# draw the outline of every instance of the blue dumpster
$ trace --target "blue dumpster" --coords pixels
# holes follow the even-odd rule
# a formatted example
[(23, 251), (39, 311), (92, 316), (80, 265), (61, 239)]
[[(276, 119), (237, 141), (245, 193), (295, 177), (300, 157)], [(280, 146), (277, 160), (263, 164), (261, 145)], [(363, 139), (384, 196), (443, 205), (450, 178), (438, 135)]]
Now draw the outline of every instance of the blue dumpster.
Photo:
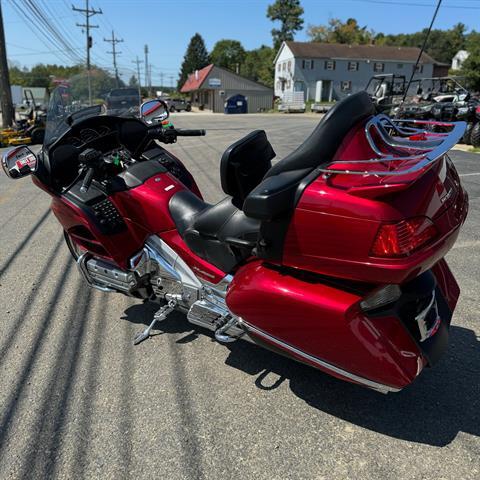
[(226, 100), (225, 105), (225, 114), (240, 114), (248, 112), (248, 105), (246, 97), (242, 95), (238, 94), (230, 97)]

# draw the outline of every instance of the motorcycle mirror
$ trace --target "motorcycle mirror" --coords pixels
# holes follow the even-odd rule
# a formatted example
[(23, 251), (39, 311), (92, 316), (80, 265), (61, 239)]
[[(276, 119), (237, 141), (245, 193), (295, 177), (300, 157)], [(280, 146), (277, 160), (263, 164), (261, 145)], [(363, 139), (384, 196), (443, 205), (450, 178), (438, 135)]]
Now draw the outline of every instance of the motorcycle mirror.
[(163, 101), (157, 99), (144, 102), (141, 106), (140, 109), (141, 118), (143, 119), (145, 123), (149, 125), (155, 123), (160, 123), (165, 120), (169, 117), (169, 113), (167, 104)]
[(10, 178), (15, 179), (22, 178), (36, 172), (38, 163), (36, 155), (27, 146), (23, 145), (7, 150), (2, 156), (2, 166), (6, 174)]

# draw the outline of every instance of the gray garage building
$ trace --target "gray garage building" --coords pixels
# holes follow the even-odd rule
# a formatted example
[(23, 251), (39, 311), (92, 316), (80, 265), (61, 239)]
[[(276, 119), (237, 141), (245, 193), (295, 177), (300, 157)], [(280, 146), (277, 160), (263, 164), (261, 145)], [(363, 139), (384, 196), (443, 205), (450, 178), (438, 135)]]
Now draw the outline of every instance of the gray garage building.
[(224, 113), (227, 101), (232, 111), (237, 104), (239, 108), (231, 113), (255, 113), (272, 109), (273, 107), (273, 90), (263, 85), (243, 77), (227, 70), (211, 64), (189, 75), (187, 80), (181, 89), (181, 93), (189, 93), (191, 98), (192, 105), (218, 113)]

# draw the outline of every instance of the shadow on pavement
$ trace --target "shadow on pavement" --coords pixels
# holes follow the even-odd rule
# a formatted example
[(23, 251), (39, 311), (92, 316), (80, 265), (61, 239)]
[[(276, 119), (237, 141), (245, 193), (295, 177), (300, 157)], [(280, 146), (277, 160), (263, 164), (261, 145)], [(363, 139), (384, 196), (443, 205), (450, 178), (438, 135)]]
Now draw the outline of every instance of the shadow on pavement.
[[(450, 345), (444, 359), (432, 369), (426, 369), (414, 384), (399, 393), (384, 395), (338, 380), (314, 369), (285, 358), (246, 342), (240, 341), (226, 346), (230, 351), (226, 364), (257, 377), (254, 384), (263, 390), (273, 391), (287, 379), (293, 393), (312, 407), (367, 429), (400, 439), (437, 446), (445, 446), (454, 440), (460, 431), (480, 437), (480, 343), (474, 331), (453, 325), (450, 331)], [(211, 335), (208, 331), (192, 326), (182, 314), (174, 314), (156, 326), (163, 334), (188, 333), (173, 345), (180, 349), (182, 343), (195, 340), (199, 334)], [(148, 324), (158, 306), (147, 303), (143, 305), (135, 305), (126, 310), (124, 319), (138, 324)]]

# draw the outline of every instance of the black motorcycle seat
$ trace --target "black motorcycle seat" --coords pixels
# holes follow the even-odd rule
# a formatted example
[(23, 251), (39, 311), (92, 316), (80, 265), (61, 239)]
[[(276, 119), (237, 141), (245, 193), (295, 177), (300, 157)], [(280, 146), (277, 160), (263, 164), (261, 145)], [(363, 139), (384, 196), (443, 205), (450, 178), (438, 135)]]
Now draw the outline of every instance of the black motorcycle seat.
[(260, 221), (248, 217), (239, 209), (233, 205), (231, 197), (227, 197), (214, 205), (206, 203), (189, 190), (183, 190), (171, 197), (169, 204), (169, 211), (180, 235), (184, 240), (189, 248), (200, 257), (228, 273), (240, 262), (250, 256), (251, 248), (231, 244), (230, 240), (235, 239), (255, 245), (258, 237), (260, 226)]

